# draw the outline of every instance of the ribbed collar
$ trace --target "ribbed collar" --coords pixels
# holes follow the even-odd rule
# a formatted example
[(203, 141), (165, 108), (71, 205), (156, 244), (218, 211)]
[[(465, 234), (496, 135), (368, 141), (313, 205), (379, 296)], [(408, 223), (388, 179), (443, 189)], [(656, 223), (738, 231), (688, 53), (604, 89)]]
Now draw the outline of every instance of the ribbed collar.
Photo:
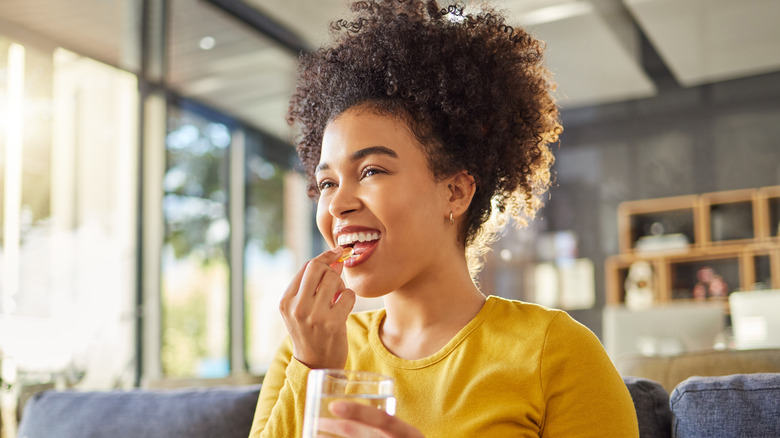
[(442, 349), (430, 356), (424, 358), (412, 360), (403, 359), (391, 353), (384, 345), (379, 336), (379, 328), (386, 315), (386, 310), (382, 309), (373, 315), (371, 320), (369, 334), (369, 342), (372, 348), (379, 358), (390, 366), (402, 369), (420, 369), (434, 364), (442, 360), (448, 355), (472, 332), (484, 321), (500, 299), (494, 296), (489, 296), (480, 310), (469, 323), (460, 330)]

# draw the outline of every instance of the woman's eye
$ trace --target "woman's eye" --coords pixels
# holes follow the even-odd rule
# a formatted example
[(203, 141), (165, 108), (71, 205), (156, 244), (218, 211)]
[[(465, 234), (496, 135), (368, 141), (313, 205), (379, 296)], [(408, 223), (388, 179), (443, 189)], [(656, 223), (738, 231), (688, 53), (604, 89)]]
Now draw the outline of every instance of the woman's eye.
[(329, 181), (323, 181), (317, 184), (320, 191), (321, 192), (324, 190), (335, 186), (335, 184), (333, 182)]
[(361, 179), (370, 176), (377, 174), (384, 173), (386, 173), (380, 169), (372, 167), (367, 167), (362, 171), (361, 175)]

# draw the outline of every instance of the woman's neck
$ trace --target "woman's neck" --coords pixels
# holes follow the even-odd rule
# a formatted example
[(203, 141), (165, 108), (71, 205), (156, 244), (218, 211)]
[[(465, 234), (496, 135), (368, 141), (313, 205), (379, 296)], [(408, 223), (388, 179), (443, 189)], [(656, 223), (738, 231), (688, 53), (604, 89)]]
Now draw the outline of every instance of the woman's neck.
[(396, 291), (384, 297), (386, 316), (380, 328), (380, 338), (389, 351), (403, 359), (418, 359), (432, 355), (443, 347), (478, 314), (486, 299), (470, 278), (465, 260), (443, 264), (445, 268), (437, 271), (432, 275)]

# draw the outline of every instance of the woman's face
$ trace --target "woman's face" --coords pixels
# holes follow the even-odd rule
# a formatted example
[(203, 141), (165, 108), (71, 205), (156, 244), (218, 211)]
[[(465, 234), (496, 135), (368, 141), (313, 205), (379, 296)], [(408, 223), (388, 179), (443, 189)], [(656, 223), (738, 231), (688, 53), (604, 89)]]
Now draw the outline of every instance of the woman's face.
[(453, 246), (446, 244), (449, 224), (447, 205), (449, 192), (445, 182), (436, 182), (427, 162), (424, 152), (406, 124), (397, 118), (379, 114), (367, 109), (349, 109), (328, 124), (324, 132), (320, 162), (315, 174), (320, 193), (317, 210), (317, 226), (330, 246), (352, 246), (355, 255), (345, 262), (345, 279), (348, 286), (363, 297), (377, 297), (424, 279), (439, 262), (438, 253)]

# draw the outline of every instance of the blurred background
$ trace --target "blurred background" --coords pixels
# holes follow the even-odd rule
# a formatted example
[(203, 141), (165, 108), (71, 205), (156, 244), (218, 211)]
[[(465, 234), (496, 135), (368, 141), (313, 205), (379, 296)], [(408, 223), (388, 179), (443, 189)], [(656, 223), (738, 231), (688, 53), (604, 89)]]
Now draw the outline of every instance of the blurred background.
[[(261, 377), (286, 332), (278, 314), (278, 300), (295, 270), (325, 247), (317, 231), (284, 116), (293, 85), (297, 55), (326, 41), (329, 22), (344, 16), (343, 0), (0, 0), (0, 390), (45, 384), (88, 389), (124, 388), (164, 381)], [(525, 228), (508, 227), (489, 255), (479, 281), (485, 293), (563, 308), (603, 338), (605, 308), (625, 302), (628, 270), (642, 256), (618, 257), (633, 252), (640, 237), (685, 234), (683, 247), (708, 246), (699, 239), (700, 213), (680, 225), (676, 215), (645, 218), (649, 231), (643, 231), (631, 214), (674, 210), (700, 211), (701, 198), (625, 212), (629, 230), (621, 227), (620, 205), (633, 201), (726, 192), (747, 203), (748, 225), (758, 224), (753, 235), (721, 238), (709, 234), (702, 240), (760, 239), (755, 259), (740, 246), (713, 266), (731, 290), (780, 287), (780, 245), (778, 241), (779, 194), (766, 187), (780, 186), (780, 3), (775, 0), (496, 0), (492, 2), (547, 44), (547, 64), (553, 72), (565, 131), (555, 151), (555, 184), (540, 215)], [(677, 295), (655, 291), (653, 300), (691, 299), (700, 269), (711, 267), (689, 258), (684, 286), (661, 277)], [(707, 223), (713, 233), (744, 215), (737, 210)], [(654, 257), (655, 280), (671, 261)]]

